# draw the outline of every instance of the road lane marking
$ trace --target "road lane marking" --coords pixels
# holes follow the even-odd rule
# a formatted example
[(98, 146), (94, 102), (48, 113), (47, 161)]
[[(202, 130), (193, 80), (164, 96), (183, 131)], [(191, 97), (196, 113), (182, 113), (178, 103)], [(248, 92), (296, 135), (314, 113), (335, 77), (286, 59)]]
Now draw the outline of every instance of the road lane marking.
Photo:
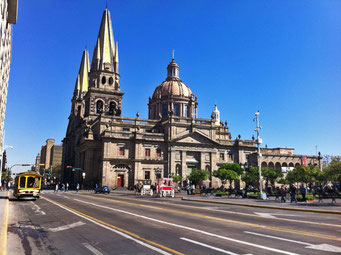
[[(176, 210), (167, 208), (168, 209), (152, 206), (139, 204), (123, 201), (117, 200), (124, 204), (132, 205), (138, 207), (150, 208), (150, 209), (169, 212), (185, 215), (192, 217), (194, 216), (199, 218), (203, 218), (216, 221), (220, 221), (230, 223), (252, 227), (260, 228), (270, 230), (289, 233), (307, 236), (309, 236), (326, 239), (337, 241), (341, 241), (341, 238), (337, 236), (333, 236), (315, 233), (302, 231), (300, 230), (289, 229), (271, 226), (267, 226), (259, 224), (251, 223), (240, 221), (232, 220), (221, 218), (205, 215), (197, 213), (193, 213)], [(110, 201), (116, 201), (111, 199), (99, 197), (94, 197), (97, 199), (105, 200)], [(92, 196), (84, 195), (78, 195), (80, 196), (93, 198)]]
[(268, 218), (278, 218), (274, 215), (280, 216), (295, 217), (302, 217), (302, 215), (285, 214), (273, 213), (267, 213), (253, 212), (256, 214), (263, 217)]
[(341, 247), (331, 245), (327, 244), (320, 244), (316, 245), (309, 243), (284, 238), (273, 236), (257, 233), (254, 232), (244, 231), (244, 233), (265, 237), (289, 242), (301, 244), (306, 246), (305, 248), (313, 249), (318, 250), (326, 251), (335, 252), (341, 253)]
[(238, 255), (238, 254), (228, 251), (212, 246), (199, 242), (189, 239), (182, 237), (180, 239), (185, 241), (193, 243), (207, 248), (217, 251), (219, 251), (219, 252), (231, 255)]
[(1, 228), (0, 241), (0, 254), (5, 255), (7, 254), (7, 239), (8, 221), (9, 201), (9, 190), (7, 193), (7, 198), (5, 203), (5, 207), (3, 217)]
[(96, 255), (103, 255), (101, 252), (94, 247), (88, 243), (82, 243), (83, 247), (84, 246), (89, 250)]
[(42, 211), (40, 207), (32, 201), (31, 202), (33, 211), (37, 214), (40, 215), (45, 215), (47, 214), (43, 211)]
[(255, 235), (259, 236), (266, 237), (279, 240), (290, 242), (296, 243), (304, 245), (312, 245), (312, 244), (304, 242), (293, 240), (288, 239), (284, 238), (278, 237), (267, 235), (262, 234), (253, 232), (245, 231), (244, 232), (244, 233), (251, 234), (251, 235)]
[(206, 235), (226, 240), (243, 244), (259, 248), (289, 255), (297, 255), (297, 254), (273, 248), (271, 248), (264, 246), (244, 241), (233, 239), (228, 237), (222, 236), (202, 230), (193, 228), (164, 221), (159, 220), (145, 216), (114, 208), (101, 205), (81, 200), (77, 199), (73, 199), (76, 201), (92, 205), (106, 209), (123, 213), (136, 217), (141, 218), (159, 223), (175, 227), (184, 229), (202, 234), (206, 234)]
[(65, 230), (76, 227), (80, 226), (85, 225), (85, 223), (81, 221), (80, 221), (66, 225), (54, 228), (47, 228), (48, 231), (53, 232), (57, 232)]
[[(152, 241), (148, 240), (128, 231), (115, 226), (90, 216), (76, 210), (53, 200), (45, 197), (42, 198), (56, 205), (61, 208), (70, 212), (95, 224), (111, 231), (137, 243), (154, 251), (164, 255), (172, 255), (170, 254), (184, 255), (184, 254), (162, 245)], [(159, 247), (163, 249), (164, 250), (162, 250), (156, 247)], [(168, 251), (172, 253), (165, 252)]]
[[(239, 212), (228, 211), (216, 209), (213, 207), (200, 207), (188, 205), (172, 204), (172, 206), (188, 208), (211, 211), (229, 214), (241, 215), (251, 217), (268, 219), (269, 217), (264, 216), (245, 213)], [(333, 227), (337, 228), (341, 228), (341, 225), (317, 222), (306, 221), (294, 219), (278, 218), (274, 217), (273, 219), (280, 221), (284, 221), (301, 223), (306, 224), (317, 225)], [(111, 200), (121, 201), (120, 199), (124, 200), (141, 201), (141, 200), (130, 198), (124, 197), (110, 196), (114, 198)], [(166, 205), (168, 203), (143, 200), (143, 202), (154, 204)], [(87, 196), (94, 198), (98, 198), (97, 197), (90, 195)]]

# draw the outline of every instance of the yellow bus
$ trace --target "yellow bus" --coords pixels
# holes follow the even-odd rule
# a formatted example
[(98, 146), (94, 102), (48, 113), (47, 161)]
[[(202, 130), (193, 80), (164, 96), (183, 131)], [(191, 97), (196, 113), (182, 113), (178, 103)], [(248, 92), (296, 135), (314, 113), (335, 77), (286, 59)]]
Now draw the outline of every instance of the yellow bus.
[(17, 199), (26, 198), (31, 198), (35, 200), (35, 199), (39, 198), (41, 186), (41, 175), (33, 171), (29, 171), (18, 174), (17, 177), (16, 175), (14, 186), (14, 190), (13, 194)]

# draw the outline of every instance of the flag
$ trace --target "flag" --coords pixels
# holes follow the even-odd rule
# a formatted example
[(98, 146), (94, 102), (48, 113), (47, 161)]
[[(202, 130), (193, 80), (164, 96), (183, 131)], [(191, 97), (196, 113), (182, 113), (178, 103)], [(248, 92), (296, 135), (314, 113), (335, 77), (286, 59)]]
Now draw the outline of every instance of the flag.
[(302, 165), (307, 166), (307, 157), (305, 156), (303, 157), (302, 157), (301, 161), (302, 159)]

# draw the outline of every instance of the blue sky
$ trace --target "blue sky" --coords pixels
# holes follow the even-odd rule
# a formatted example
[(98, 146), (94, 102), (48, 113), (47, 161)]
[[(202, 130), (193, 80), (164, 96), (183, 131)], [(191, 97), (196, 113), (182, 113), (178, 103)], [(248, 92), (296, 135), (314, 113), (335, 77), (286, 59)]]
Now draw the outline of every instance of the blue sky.
[[(108, 8), (111, 14), (115, 39), (119, 44), (121, 88), (124, 93), (122, 115), (133, 118), (138, 111), (141, 118), (147, 118), (147, 103), (156, 86), (166, 78), (166, 68), (171, 59), (171, 51), (175, 48), (175, 59), (180, 67), (180, 76), (198, 98), (198, 114), (200, 118), (209, 118), (216, 102), (221, 113), (221, 120), (227, 120), (233, 139), (240, 134), (243, 139), (250, 139), (254, 133), (255, 124), (252, 120), (256, 111), (260, 110), (261, 134), (264, 145), (271, 147), (294, 147), (297, 154), (315, 154), (315, 145), (322, 154), (341, 155), (341, 1), (335, 0), (313, 1), (253, 1), (226, 0), (216, 1), (182, 1), (142, 1), (108, 0)], [(65, 134), (71, 107), (71, 99), (83, 49), (87, 47), (91, 58), (106, 0), (26, 0), (19, 1), (18, 20), (14, 27), (13, 38), (12, 58), (5, 124), (6, 135), (4, 144), (15, 146), (8, 153), (8, 166), (18, 163), (34, 163), (35, 157), (47, 138), (54, 138), (59, 145)]]

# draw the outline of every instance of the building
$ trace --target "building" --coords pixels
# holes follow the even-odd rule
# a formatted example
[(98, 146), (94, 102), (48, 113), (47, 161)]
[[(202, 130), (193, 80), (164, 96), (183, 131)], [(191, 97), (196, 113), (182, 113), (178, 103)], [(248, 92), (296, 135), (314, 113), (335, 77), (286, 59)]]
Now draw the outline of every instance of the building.
[(10, 67), (11, 63), (12, 41), (12, 24), (16, 24), (17, 18), (17, 8), (18, 0), (0, 0), (0, 34), (1, 38), (0, 49), (0, 66), (1, 68), (0, 73), (1, 77), (0, 84), (0, 149), (4, 146), (3, 142), (4, 124), (6, 106)]
[(50, 173), (54, 176), (60, 177), (60, 172), (62, 161), (62, 152), (63, 146), (61, 145), (55, 145), (55, 140), (53, 139), (47, 139), (46, 141), (46, 145), (42, 146), (40, 154), (39, 156), (39, 152), (36, 158), (36, 168), (40, 169), (40, 173), (42, 174), (46, 173), (46, 171)]
[[(120, 186), (130, 188), (140, 179), (150, 179), (154, 182), (158, 178), (167, 177), (173, 174), (181, 175), (185, 179), (194, 168), (208, 170), (212, 172), (217, 169), (223, 164), (236, 162), (246, 168), (253, 165), (257, 165), (257, 149), (255, 140), (232, 139), (227, 123), (220, 122), (220, 113), (216, 105), (209, 119), (198, 118), (197, 113), (198, 100), (188, 85), (180, 80), (179, 67), (173, 58), (167, 67), (167, 73), (165, 81), (158, 85), (148, 103), (148, 119), (141, 119), (137, 113), (135, 118), (129, 118), (121, 116), (123, 92), (120, 83), (118, 48), (114, 40), (109, 10), (105, 9), (103, 15), (92, 59), (91, 65), (88, 52), (84, 49), (71, 103), (71, 111), (65, 138), (63, 140), (63, 180), (72, 183), (81, 183), (88, 186), (92, 186), (96, 184), (106, 185), (113, 188)], [(262, 165), (272, 166), (278, 168), (301, 164), (303, 159), (312, 164), (320, 164), (320, 157), (295, 155), (293, 149), (263, 149)], [(208, 185), (215, 187), (222, 185), (218, 179), (211, 177)]]

